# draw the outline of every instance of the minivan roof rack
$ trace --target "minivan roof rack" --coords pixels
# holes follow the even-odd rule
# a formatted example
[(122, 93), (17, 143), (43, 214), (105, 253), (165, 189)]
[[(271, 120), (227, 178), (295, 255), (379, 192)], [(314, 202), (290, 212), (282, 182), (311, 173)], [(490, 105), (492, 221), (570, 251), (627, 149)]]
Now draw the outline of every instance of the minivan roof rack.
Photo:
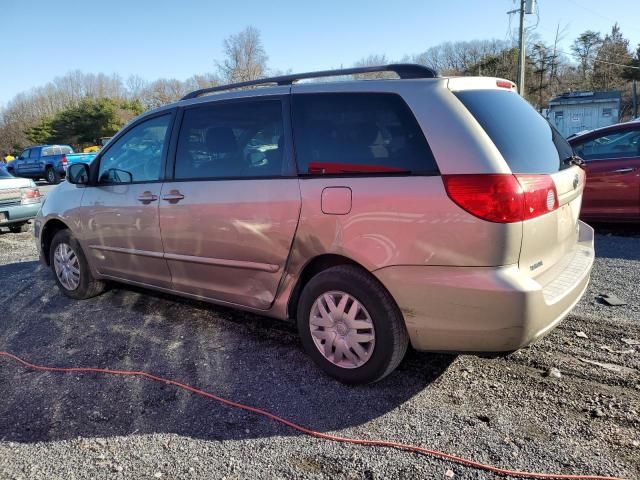
[(224, 91), (251, 86), (272, 84), (283, 85), (290, 85), (296, 81), (306, 79), (347, 75), (384, 72), (395, 72), (402, 79), (434, 78), (438, 76), (437, 72), (433, 69), (419, 64), (405, 64), (401, 63), (376, 66), (359, 67), (320, 71), (286, 75), (259, 79), (212, 87), (196, 90), (182, 97), (181, 100), (186, 100), (196, 98), (207, 93)]

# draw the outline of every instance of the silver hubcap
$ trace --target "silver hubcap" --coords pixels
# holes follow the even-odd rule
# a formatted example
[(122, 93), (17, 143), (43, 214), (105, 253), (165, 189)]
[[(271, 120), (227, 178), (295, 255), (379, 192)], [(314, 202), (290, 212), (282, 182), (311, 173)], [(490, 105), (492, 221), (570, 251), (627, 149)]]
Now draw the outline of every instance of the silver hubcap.
[(54, 254), (54, 266), (57, 277), (61, 284), (68, 290), (74, 290), (78, 288), (80, 281), (80, 268), (78, 259), (75, 253), (67, 243), (60, 243), (56, 248)]
[(370, 358), (374, 348), (375, 340), (375, 333), (373, 323), (369, 314), (362, 304), (352, 296), (344, 292), (332, 291), (319, 296), (312, 305), (309, 322), (311, 334), (316, 347), (323, 356), (332, 363), (342, 368), (356, 368), (365, 364)]

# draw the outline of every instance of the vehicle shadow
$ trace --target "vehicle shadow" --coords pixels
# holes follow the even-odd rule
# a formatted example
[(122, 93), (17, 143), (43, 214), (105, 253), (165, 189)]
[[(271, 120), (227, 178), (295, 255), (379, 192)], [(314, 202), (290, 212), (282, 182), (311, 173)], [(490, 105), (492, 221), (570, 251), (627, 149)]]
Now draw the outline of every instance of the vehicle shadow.
[(624, 223), (589, 223), (595, 230), (596, 234), (595, 245), (597, 257), (606, 258), (630, 260), (640, 260), (640, 248), (638, 248), (638, 244), (640, 237), (640, 224)]
[[(323, 375), (303, 352), (293, 325), (263, 317), (139, 289), (116, 286), (101, 296), (85, 301), (71, 301), (59, 292), (48, 270), (35, 261), (0, 266), (0, 308), (4, 313), (0, 322), (0, 348), (34, 363), (52, 366), (84, 366), (145, 371), (191, 385), (232, 400), (268, 410), (314, 430), (325, 432), (364, 424), (376, 419), (384, 423), (384, 416), (416, 395), (428, 395), (430, 385), (444, 373), (456, 357), (450, 355), (409, 353), (396, 372), (377, 384), (358, 387), (345, 386)], [(44, 373), (27, 370), (7, 359), (0, 358), (0, 438), (6, 441), (33, 442), (162, 432), (213, 440), (269, 437), (276, 435), (297, 435), (295, 431), (253, 414), (230, 408), (170, 386), (139, 378), (126, 378), (90, 373)]]

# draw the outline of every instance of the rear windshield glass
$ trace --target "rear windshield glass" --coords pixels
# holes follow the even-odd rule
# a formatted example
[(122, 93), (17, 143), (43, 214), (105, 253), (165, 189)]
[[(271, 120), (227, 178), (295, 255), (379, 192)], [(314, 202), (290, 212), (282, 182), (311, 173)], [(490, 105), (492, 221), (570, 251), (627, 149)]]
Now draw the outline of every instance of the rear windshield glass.
[(553, 173), (570, 166), (569, 162), (563, 162), (572, 156), (572, 148), (557, 130), (553, 127), (521, 97), (513, 92), (498, 90), (471, 90), (454, 93), (480, 124), (492, 140), (508, 164), (513, 173)]
[(50, 156), (55, 155), (68, 154), (73, 153), (73, 150), (68, 146), (53, 146), (49, 147), (43, 148), (42, 152), (42, 156)]
[(12, 178), (12, 175), (9, 173), (4, 165), (0, 165), (0, 178)]

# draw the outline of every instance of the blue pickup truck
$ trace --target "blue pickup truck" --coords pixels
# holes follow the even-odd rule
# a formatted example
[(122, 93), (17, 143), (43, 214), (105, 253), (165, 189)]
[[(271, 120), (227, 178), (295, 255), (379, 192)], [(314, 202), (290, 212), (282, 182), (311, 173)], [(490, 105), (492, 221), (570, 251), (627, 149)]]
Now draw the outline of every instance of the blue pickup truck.
[(66, 172), (68, 165), (79, 162), (88, 163), (95, 157), (96, 153), (84, 153), (76, 154), (70, 146), (66, 145), (39, 145), (30, 147), (22, 151), (18, 158), (11, 162), (7, 168), (14, 176), (21, 177), (31, 178), (35, 180), (42, 178), (51, 184), (57, 184), (66, 176)]

